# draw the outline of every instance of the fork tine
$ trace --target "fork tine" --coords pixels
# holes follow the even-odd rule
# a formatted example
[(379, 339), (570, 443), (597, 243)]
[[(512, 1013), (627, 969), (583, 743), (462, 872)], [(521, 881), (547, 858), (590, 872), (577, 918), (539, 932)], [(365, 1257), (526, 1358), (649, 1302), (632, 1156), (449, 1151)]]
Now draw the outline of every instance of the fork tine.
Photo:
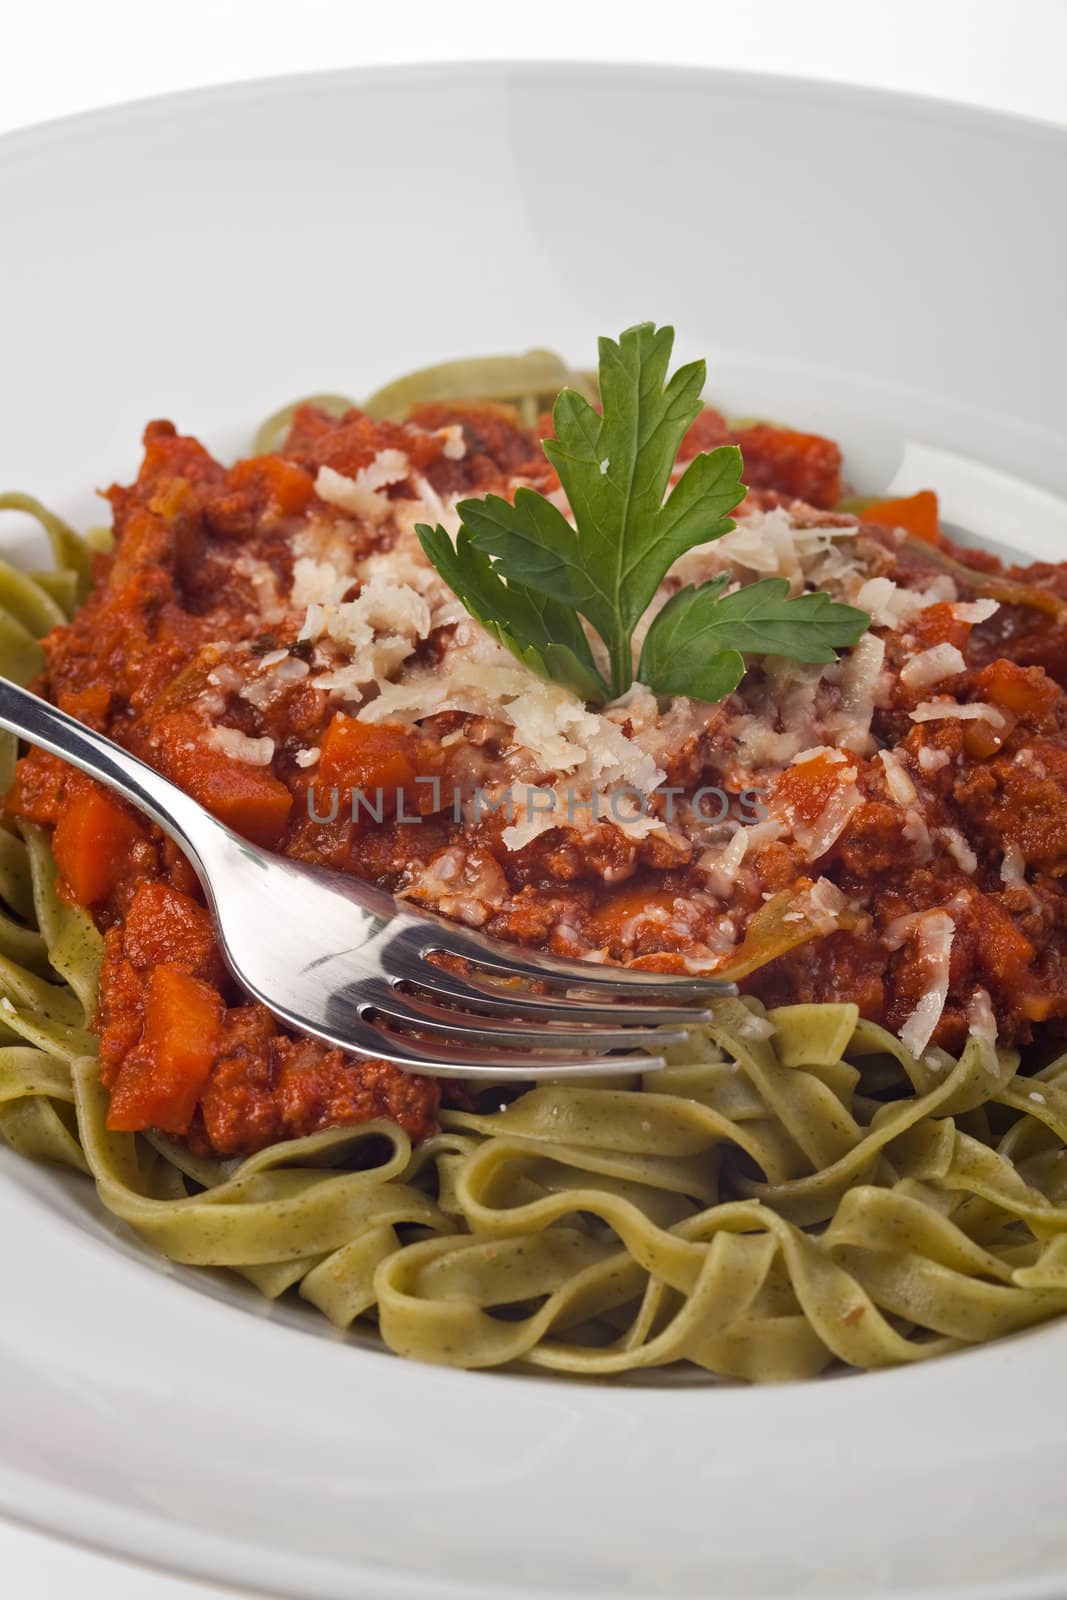
[(410, 1072), (463, 1080), (480, 1078), (498, 1082), (530, 1083), (544, 1078), (603, 1077), (646, 1073), (662, 1069), (667, 1064), (662, 1056), (632, 1055), (552, 1055), (545, 1053), (526, 1052), (522, 1054), (468, 1051), (460, 1058), (445, 1052), (441, 1041), (423, 1050), (382, 1031), (378, 1033), (383, 1045), (377, 1054)]
[(404, 995), (402, 1003), (387, 1004), (373, 1003), (363, 1014), (364, 1021), (376, 1026), (382, 1021), (409, 1028), (413, 1027), (436, 1038), (451, 1039), (461, 1043), (477, 1040), (515, 1050), (549, 1048), (564, 1050), (612, 1049), (651, 1046), (663, 1047), (685, 1043), (685, 1031), (646, 1027), (599, 1026), (585, 1022), (572, 1026), (552, 1021), (543, 1022), (535, 1029), (503, 1017), (491, 1023), (485, 1019), (431, 1004), (411, 995)]
[[(324, 1015), (309, 1026), (307, 1016), (273, 1000), (274, 1014), (296, 1031), (311, 1031), (334, 1046), (363, 1059), (384, 1060), (411, 1072), (446, 1078), (485, 1080), (496, 1083), (527, 1083), (546, 1078), (595, 1078), (653, 1072), (667, 1065), (662, 1055), (608, 1055), (599, 1042), (580, 1036), (579, 1054), (567, 1049), (567, 1040), (558, 1041), (544, 1028), (534, 1035), (538, 1049), (513, 1048), (524, 1043), (510, 1035), (504, 1049), (472, 1032), (460, 1043), (456, 1036), (422, 1040), (413, 1035), (389, 1031), (374, 1019), (375, 1007), (390, 997), (377, 986), (358, 982), (332, 991)], [(558, 1051), (544, 1048), (546, 1037), (563, 1047)], [(253, 986), (246, 985), (255, 998), (267, 1001)]]
[(619, 967), (600, 968), (593, 962), (573, 961), (526, 951), (512, 955), (510, 950), (503, 952), (466, 932), (451, 936), (451, 929), (447, 940), (428, 940), (421, 952), (424, 959), (433, 953), (463, 957), (485, 971), (507, 978), (519, 978), (607, 993), (689, 997), (712, 997), (736, 993), (735, 986), (713, 978), (683, 977)]
[(468, 1010), (491, 1017), (506, 1016), (544, 1022), (555, 1019), (614, 1025), (624, 1016), (636, 1025), (652, 1026), (701, 1025), (712, 1021), (712, 1013), (705, 1008), (665, 1004), (642, 1004), (622, 1000), (614, 1004), (600, 1003), (556, 995), (539, 995), (524, 991), (477, 985), (475, 973), (462, 977), (446, 969), (424, 962), (421, 969), (405, 981), (434, 997), (456, 1002)]

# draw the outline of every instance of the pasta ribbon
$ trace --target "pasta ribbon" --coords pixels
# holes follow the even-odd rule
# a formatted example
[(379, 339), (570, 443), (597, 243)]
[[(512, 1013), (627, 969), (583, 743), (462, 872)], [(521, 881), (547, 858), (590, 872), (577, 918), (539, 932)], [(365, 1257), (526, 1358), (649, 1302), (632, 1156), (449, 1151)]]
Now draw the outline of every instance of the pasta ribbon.
[[(864, 1370), (911, 1362), (980, 1343), (1067, 1312), (1067, 1054), (1024, 1076), (1018, 1055), (973, 1036), (957, 1061), (935, 1049), (919, 1060), (849, 1004), (784, 1006), (768, 1013), (752, 998), (716, 1002), (712, 1022), (669, 1050), (667, 1069), (611, 1088), (571, 1082), (530, 1088), (502, 1109), (442, 1112), (439, 1132), (414, 1149), (400, 1129), (381, 1120), (275, 1145), (239, 1163), (202, 1159), (168, 1138), (108, 1131), (92, 1031), (102, 942), (90, 919), (58, 897), (48, 838), (39, 828), (0, 829), (0, 1135), (17, 1153), (85, 1172), (115, 1220), (175, 1262), (238, 1272), (269, 1300), (295, 1294), (339, 1330), (367, 1322), (397, 1354), (467, 1368), (512, 1365), (599, 1378), (686, 1363), (716, 1377), (768, 1383), (810, 1377), (837, 1363)], [(25, 683), (41, 666), (40, 636), (64, 617), (88, 581), (88, 546), (35, 501), (8, 494), (0, 504), (36, 515), (52, 539), (58, 570), (32, 578), (0, 562), (0, 668)], [(522, 379), (531, 393), (560, 379), (528, 356), (521, 374), (492, 370), (502, 389)], [(452, 371), (419, 379), (430, 393), (456, 382)], [(413, 397), (386, 393), (374, 402), (381, 415)], [(8, 779), (15, 754), (13, 741), (1, 753)], [(470, 381), (484, 396), (488, 379), (481, 369)]]

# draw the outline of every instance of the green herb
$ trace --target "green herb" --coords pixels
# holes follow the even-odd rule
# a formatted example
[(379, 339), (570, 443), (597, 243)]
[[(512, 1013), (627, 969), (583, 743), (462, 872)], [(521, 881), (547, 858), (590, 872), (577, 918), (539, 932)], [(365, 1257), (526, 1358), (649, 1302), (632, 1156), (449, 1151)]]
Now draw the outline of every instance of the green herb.
[(724, 595), (729, 573), (697, 587), (689, 586), (676, 593), (655, 617), (645, 638), (638, 669), (639, 680), (664, 694), (682, 694), (715, 702), (736, 688), (746, 670), (745, 655), (777, 655), (808, 663), (831, 663), (835, 658), (835, 646), (855, 644), (871, 620), (865, 613), (834, 601), (824, 592), (804, 593), (791, 598), (785, 578), (765, 579)]
[[(599, 344), (602, 414), (573, 389), (562, 389), (554, 408), (555, 438), (543, 444), (571, 506), (575, 527), (542, 494), (521, 487), (512, 503), (494, 495), (459, 503), (462, 524), (455, 545), (443, 528), (416, 527), (426, 556), (476, 619), (533, 670), (596, 702), (623, 694), (633, 683), (633, 633), (673, 563), (690, 548), (721, 537), (736, 525), (727, 515), (744, 496), (741, 454), (731, 445), (694, 457), (668, 495), (670, 478), (684, 435), (702, 409), (705, 362), (688, 363), (667, 378), (674, 330), (643, 323)], [(676, 595), (651, 624), (637, 674), (652, 691), (715, 700), (734, 689), (745, 671), (744, 654), (778, 654), (811, 661), (834, 660), (834, 646), (854, 643), (870, 622), (866, 614), (817, 594), (788, 599), (784, 580), (770, 580), (724, 596), (727, 575)], [(602, 640), (610, 664), (607, 682), (598, 669), (579, 618), (584, 617)]]
[[(598, 701), (607, 697), (607, 689), (593, 659), (589, 643), (576, 613), (545, 595), (513, 582), (505, 585), (489, 557), (476, 549), (466, 525), (460, 528), (455, 544), (443, 528), (420, 525), (417, 530), (426, 556), (473, 617), (538, 675), (562, 683), (584, 699)], [(470, 501), (462, 503), (467, 508), (481, 503)]]

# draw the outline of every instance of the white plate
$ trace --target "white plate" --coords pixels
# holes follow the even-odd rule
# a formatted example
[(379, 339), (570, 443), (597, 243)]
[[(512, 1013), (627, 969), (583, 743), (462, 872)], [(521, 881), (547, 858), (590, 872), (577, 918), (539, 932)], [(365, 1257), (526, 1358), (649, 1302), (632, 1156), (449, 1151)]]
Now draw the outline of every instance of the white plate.
[[(332, 74), (178, 97), (46, 127), (0, 142), (0, 477), (91, 520), (91, 489), (134, 471), (141, 425), (161, 413), (229, 450), (278, 402), (313, 389), (367, 390), (406, 367), (453, 354), (550, 343), (587, 360), (594, 336), (646, 317), (677, 324), (682, 353), (711, 355), (711, 390), (729, 409), (785, 416), (843, 439), (855, 480), (874, 488), (948, 450), (956, 516), (987, 501), (975, 463), (1048, 491), (1022, 498), (1000, 478), (995, 493), (1020, 513), (996, 537), (1043, 555), (1062, 557), (1067, 480), (1064, 321), (1067, 135), (1037, 125), (886, 96), (758, 78), (620, 68), (485, 67)], [(9, 1156), (0, 1163), (0, 1506), (43, 1527), (188, 1572), (315, 1598), (686, 1596), (1050, 1597), (1067, 1591), (1065, 1512), (1067, 1326), (1055, 1326), (923, 1368), (758, 1391), (724, 1387), (606, 1386), (429, 1369), (302, 1329), (299, 1314), (244, 1310), (254, 1302), (222, 1283), (159, 1269), (99, 1218), (83, 1187)]]

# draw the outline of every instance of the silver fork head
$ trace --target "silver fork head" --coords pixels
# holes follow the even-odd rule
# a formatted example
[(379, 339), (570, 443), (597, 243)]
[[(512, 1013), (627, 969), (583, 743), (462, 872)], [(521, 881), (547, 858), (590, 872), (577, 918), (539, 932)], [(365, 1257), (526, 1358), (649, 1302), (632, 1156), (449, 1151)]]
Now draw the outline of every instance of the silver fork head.
[[(215, 825), (199, 854), (225, 957), (239, 983), (287, 1025), (360, 1056), (387, 1060), (408, 1070), (443, 1077), (525, 1081), (564, 1074), (597, 1077), (651, 1071), (665, 1064), (658, 1050), (684, 1039), (682, 1028), (709, 1020), (708, 1001), (734, 989), (714, 980), (606, 968), (511, 947), (407, 904), (346, 874), (327, 871), (258, 850)], [(462, 972), (440, 963), (441, 958), (463, 964)]]
[[(122, 794), (174, 838), (196, 868), (214, 915), (223, 952), (238, 982), (286, 1024), (361, 1056), (388, 1060), (413, 1070), (441, 1076), (527, 1080), (571, 1071), (592, 1076), (651, 1070), (665, 1063), (656, 1054), (612, 1055), (604, 1051), (676, 1041), (679, 1036), (650, 1033), (656, 1026), (706, 1021), (706, 1001), (733, 988), (711, 980), (612, 970), (512, 948), (413, 907), (402, 907), (392, 897), (345, 874), (332, 873), (259, 850), (214, 819), (190, 796), (124, 748), (0, 675), (0, 726), (74, 764)], [(457, 957), (468, 969), (461, 975), (433, 963), (432, 956)]]

